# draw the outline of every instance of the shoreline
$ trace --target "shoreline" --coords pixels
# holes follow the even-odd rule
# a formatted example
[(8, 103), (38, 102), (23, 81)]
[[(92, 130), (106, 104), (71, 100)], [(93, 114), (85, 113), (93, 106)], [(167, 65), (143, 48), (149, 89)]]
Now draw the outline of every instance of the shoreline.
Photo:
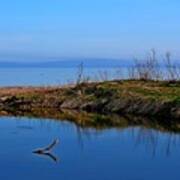
[(111, 81), (97, 82), (87, 83), (83, 83), (76, 85), (57, 86), (39, 87), (0, 87), (0, 113), (5, 112), (8, 114), (17, 114), (17, 112), (30, 112), (34, 109), (47, 109), (66, 110), (70, 110), (83, 111), (89, 113), (95, 113), (103, 115), (112, 115), (110, 114), (125, 115), (138, 116), (148, 118), (155, 118), (168, 123), (172, 121), (180, 121), (180, 82), (152, 81), (128, 80), (115, 80)]

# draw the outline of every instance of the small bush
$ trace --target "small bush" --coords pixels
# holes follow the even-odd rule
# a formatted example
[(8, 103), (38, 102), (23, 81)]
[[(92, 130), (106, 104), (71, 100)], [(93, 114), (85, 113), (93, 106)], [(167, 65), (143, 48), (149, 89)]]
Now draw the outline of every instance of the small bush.
[(176, 82), (180, 80), (180, 66), (176, 65), (171, 59), (171, 54), (168, 52), (167, 52), (163, 61), (158, 60), (156, 53), (157, 52), (153, 49), (152, 49), (148, 57), (144, 60), (140, 60), (136, 59), (134, 60), (134, 64), (133, 66), (129, 68), (128, 73), (129, 71), (129, 79), (135, 79), (147, 81), (148, 80), (167, 80), (172, 82)]

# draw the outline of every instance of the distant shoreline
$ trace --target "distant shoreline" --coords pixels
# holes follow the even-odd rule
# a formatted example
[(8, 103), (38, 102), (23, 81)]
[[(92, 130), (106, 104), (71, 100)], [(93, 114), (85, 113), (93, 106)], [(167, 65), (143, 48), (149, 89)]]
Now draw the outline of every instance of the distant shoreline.
[(77, 65), (78, 67), (80, 63), (83, 63), (84, 67), (87, 68), (110, 68), (123, 67), (127, 67), (133, 64), (131, 60), (115, 59), (98, 59), (94, 58), (92, 59), (75, 59), (73, 60), (69, 59), (61, 60), (53, 61), (55, 60), (49, 61), (45, 61), (41, 62), (37, 60), (38, 61), (33, 62), (29, 62), (11, 61), (0, 61), (0, 68), (77, 68)]

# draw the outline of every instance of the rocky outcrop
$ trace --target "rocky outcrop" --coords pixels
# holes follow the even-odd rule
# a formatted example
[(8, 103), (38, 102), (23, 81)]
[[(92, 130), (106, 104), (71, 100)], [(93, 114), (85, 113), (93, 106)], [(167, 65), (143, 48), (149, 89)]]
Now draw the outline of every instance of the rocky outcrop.
[(119, 87), (122, 83), (117, 85), (115, 81), (108, 86), (105, 84), (102, 88), (101, 84), (88, 84), (76, 87), (64, 88), (57, 89), (53, 90), (49, 90), (37, 92), (29, 92), (24, 94), (10, 95), (4, 95), (0, 97), (0, 110), (9, 112), (24, 111), (29, 111), (33, 108), (43, 108), (66, 109), (79, 110), (83, 111), (96, 113), (103, 114), (124, 114), (140, 116), (147, 117), (155, 117), (161, 119), (165, 121), (174, 120), (180, 120), (180, 105), (179, 101), (169, 100), (165, 98), (158, 99), (154, 98), (150, 98), (147, 96), (138, 95), (134, 93), (130, 92), (126, 92), (123, 88)]

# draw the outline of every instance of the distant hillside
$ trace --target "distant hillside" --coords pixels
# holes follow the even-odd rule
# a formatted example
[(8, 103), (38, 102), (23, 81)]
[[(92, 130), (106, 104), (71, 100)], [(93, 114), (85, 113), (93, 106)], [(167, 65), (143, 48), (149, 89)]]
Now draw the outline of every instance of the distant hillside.
[(0, 62), (0, 68), (18, 68), (22, 67), (31, 68), (49, 68), (47, 67), (56, 68), (67, 68), (76, 67), (81, 63), (83, 62), (84, 67), (94, 68), (95, 67), (106, 67), (104, 68), (110, 67), (108, 68), (117, 67), (125, 67), (130, 65), (130, 61), (126, 60), (118, 60), (110, 59), (112, 60), (94, 59), (89, 59), (87, 60), (62, 60), (56, 61), (34, 62), (21, 62), (15, 61), (17, 62), (13, 62), (7, 61), (9, 62), (1, 61)]

